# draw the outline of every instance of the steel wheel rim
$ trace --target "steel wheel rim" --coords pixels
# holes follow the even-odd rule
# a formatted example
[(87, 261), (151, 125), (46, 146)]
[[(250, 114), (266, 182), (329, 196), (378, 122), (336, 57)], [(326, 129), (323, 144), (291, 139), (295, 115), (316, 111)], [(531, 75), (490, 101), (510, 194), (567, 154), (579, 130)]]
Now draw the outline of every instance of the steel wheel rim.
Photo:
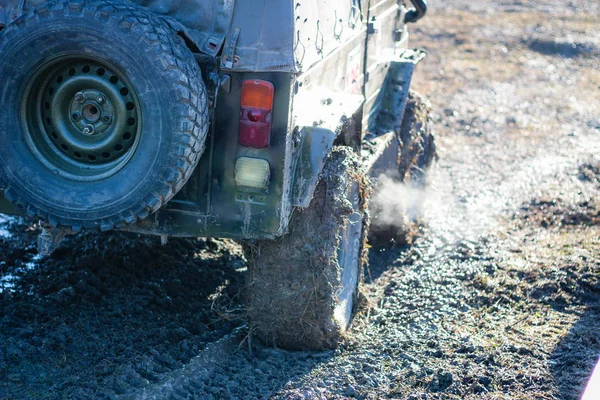
[(40, 67), (30, 80), (22, 99), (21, 108), (25, 141), (36, 159), (57, 175), (73, 180), (90, 181), (104, 179), (115, 174), (125, 166), (137, 148), (141, 134), (141, 112), (137, 95), (124, 75), (106, 62), (88, 57), (66, 56), (54, 60)]

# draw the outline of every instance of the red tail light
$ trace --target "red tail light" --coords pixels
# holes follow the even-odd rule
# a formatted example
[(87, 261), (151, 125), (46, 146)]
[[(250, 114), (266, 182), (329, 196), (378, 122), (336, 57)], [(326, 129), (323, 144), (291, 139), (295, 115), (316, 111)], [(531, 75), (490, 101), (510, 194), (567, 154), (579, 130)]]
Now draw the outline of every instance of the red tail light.
[(270, 139), (272, 112), (274, 92), (274, 87), (272, 83), (260, 80), (245, 80), (242, 85), (239, 134), (239, 144), (243, 146), (255, 148), (263, 148), (268, 147)]

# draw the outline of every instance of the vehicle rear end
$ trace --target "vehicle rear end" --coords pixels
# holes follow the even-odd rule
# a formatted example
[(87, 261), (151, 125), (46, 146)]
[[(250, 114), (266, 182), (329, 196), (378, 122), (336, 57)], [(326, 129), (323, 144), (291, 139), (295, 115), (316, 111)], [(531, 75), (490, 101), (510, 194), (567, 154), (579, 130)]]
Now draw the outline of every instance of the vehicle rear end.
[[(141, 232), (181, 236), (205, 235), (251, 239), (275, 238), (285, 233), (293, 209), (308, 207), (328, 154), (334, 145), (348, 145), (360, 153), (364, 140), (371, 140), (365, 160), (371, 170), (384, 170), (397, 161), (398, 143), (394, 131), (399, 129), (414, 68), (425, 54), (407, 49), (409, 36), (406, 22), (421, 16), (425, 9), (409, 9), (400, 1), (364, 1), (282, 2), (261, 0), (236, 3), (223, 47), (217, 58), (204, 64), (212, 105), (212, 123), (206, 150), (194, 175), (178, 196), (152, 218), (140, 222), (131, 228)], [(405, 83), (399, 90), (390, 83), (403, 79)], [(395, 116), (392, 122), (385, 120), (385, 114)], [(398, 94), (390, 100), (390, 91)]]
[[(334, 143), (350, 145), (359, 150), (366, 133), (385, 130), (375, 124), (385, 99), (382, 90), (391, 65), (400, 61), (406, 66), (415, 64), (401, 59), (409, 37), (405, 25), (408, 10), (398, 1), (333, 0), (320, 2), (309, 1), (300, 3), (263, 0), (236, 2), (199, 0), (166, 5), (163, 0), (142, 1), (140, 10), (168, 25), (172, 34), (178, 36), (202, 71), (200, 78), (206, 89), (206, 109), (197, 112), (208, 114), (200, 129), (207, 131), (192, 148), (198, 160), (192, 160), (175, 182), (168, 182), (170, 190), (149, 189), (142, 197), (155, 196), (145, 203), (145, 211), (114, 207), (104, 218), (92, 209), (95, 203), (90, 199), (84, 213), (75, 213), (82, 205), (65, 203), (59, 211), (42, 201), (43, 193), (38, 193), (35, 199), (18, 200), (29, 187), (6, 184), (10, 200), (17, 204), (17, 208), (4, 203), (4, 212), (28, 214), (49, 223), (54, 228), (77, 231), (81, 228), (124, 229), (163, 236), (208, 236), (246, 238), (272, 238), (285, 233), (293, 207), (307, 207), (328, 154)], [(78, 140), (51, 143), (49, 149), (70, 158), (72, 173), (65, 175), (66, 180), (104, 162), (103, 155), (115, 156), (111, 148), (96, 149), (94, 142), (81, 152)], [(51, 4), (38, 0), (23, 1), (7, 0), (1, 9), (0, 22), (11, 26)], [(74, 199), (92, 191), (107, 190), (91, 184), (87, 178), (64, 186), (72, 189)], [(77, 135), (91, 129), (98, 138), (101, 133), (99, 126), (75, 122), (70, 118), (61, 125), (76, 125), (71, 134)], [(125, 143), (110, 143), (125, 153), (136, 150)], [(47, 169), (62, 170), (40, 157)], [(135, 187), (135, 174), (130, 174), (131, 190)], [(115, 180), (112, 187), (124, 186), (123, 181)], [(60, 8), (72, 7), (69, 2), (60, 3)], [(116, 2), (117, 8), (130, 2)], [(406, 97), (407, 83), (400, 97)], [(81, 93), (71, 93), (71, 100)]]

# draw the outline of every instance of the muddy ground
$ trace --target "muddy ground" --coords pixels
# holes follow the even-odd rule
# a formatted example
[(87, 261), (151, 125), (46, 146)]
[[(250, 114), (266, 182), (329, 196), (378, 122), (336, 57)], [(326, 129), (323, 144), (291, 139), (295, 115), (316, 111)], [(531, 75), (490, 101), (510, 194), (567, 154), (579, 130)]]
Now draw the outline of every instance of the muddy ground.
[(172, 240), (162, 248), (156, 239), (118, 233), (81, 235), (68, 239), (54, 255), (44, 260), (35, 255), (36, 226), (0, 215), (0, 399), (288, 398), (295, 399), (345, 398), (474, 399), (578, 399), (600, 353), (600, 4), (594, 0), (482, 1), (432, 0), (430, 15), (413, 27), (412, 44), (426, 49), (430, 55), (420, 66), (413, 86), (431, 99), (440, 158), (428, 187), (425, 218), (411, 245), (372, 247), (365, 289), (372, 305), (358, 313), (348, 338), (339, 350), (323, 352), (291, 352), (263, 347), (247, 333), (239, 294), (245, 276), (245, 261), (237, 243), (212, 239)]

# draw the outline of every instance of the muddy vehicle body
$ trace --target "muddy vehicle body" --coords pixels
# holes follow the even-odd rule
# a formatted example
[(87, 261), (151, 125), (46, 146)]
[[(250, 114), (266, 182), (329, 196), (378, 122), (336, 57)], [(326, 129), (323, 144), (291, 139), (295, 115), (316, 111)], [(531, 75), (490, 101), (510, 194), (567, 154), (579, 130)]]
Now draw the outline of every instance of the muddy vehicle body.
[(393, 169), (401, 181), (420, 180), (436, 154), (433, 138), (427, 128), (427, 104), (409, 91), (412, 72), (425, 53), (408, 49), (408, 24), (424, 16), (427, 6), (424, 0), (338, 0), (289, 2), (265, 0), (236, 1), (92, 0), (1, 0), (0, 9), (0, 75), (5, 83), (0, 93), (0, 212), (42, 220), (41, 253), (50, 253), (62, 236), (86, 229), (121, 230), (167, 237), (226, 237), (244, 240), (249, 262), (248, 317), (255, 332), (266, 341), (289, 347), (326, 347), (335, 345), (350, 320), (360, 282), (369, 222), (367, 201), (370, 190), (368, 178)]

